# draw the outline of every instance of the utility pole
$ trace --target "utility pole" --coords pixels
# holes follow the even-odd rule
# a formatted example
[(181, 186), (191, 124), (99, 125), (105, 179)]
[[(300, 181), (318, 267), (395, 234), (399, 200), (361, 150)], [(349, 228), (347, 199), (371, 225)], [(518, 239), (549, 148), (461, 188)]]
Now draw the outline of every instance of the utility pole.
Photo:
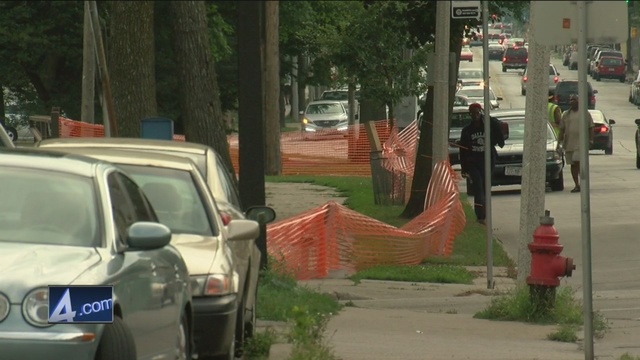
[[(527, 246), (532, 240), (533, 231), (539, 226), (539, 219), (544, 213), (545, 208), (546, 154), (547, 132), (548, 76), (550, 60), (550, 50), (548, 46), (540, 44), (535, 37), (536, 30), (529, 31), (529, 57), (527, 73), (528, 77), (527, 84), (525, 114), (525, 132), (522, 177), (521, 202), (520, 209), (520, 227), (518, 253), (518, 272), (517, 279), (519, 285), (526, 284), (526, 279), (530, 272), (531, 254)], [(540, 24), (539, 17), (532, 0), (530, 10), (530, 24), (532, 28)]]
[(433, 138), (433, 165), (441, 161), (449, 159), (448, 148), (449, 98), (449, 57), (450, 35), (451, 9), (451, 1), (445, 0), (443, 1), (438, 1), (436, 6), (436, 48), (434, 76)]
[(94, 115), (95, 109), (94, 101), (95, 99), (95, 65), (96, 61), (94, 40), (91, 25), (91, 15), (89, 1), (84, 1), (84, 20), (83, 24), (84, 28), (83, 35), (83, 63), (82, 86), (82, 90), (81, 121), (89, 123), (95, 123)]
[(91, 16), (91, 26), (94, 38), (94, 42), (96, 46), (97, 59), (102, 88), (102, 100), (103, 114), (107, 115), (107, 118), (103, 120), (104, 126), (104, 133), (105, 137), (117, 137), (118, 135), (113, 100), (110, 85), (103, 39), (100, 24), (98, 11), (96, 1), (89, 1)]

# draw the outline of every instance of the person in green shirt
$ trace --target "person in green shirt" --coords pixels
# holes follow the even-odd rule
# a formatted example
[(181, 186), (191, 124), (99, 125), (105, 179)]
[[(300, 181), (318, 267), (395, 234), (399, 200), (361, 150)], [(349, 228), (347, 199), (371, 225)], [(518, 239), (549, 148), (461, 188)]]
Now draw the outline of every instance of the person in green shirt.
[(548, 121), (552, 126), (557, 137), (559, 134), (559, 128), (562, 115), (561, 110), (559, 106), (553, 103), (554, 96), (550, 95), (548, 99)]

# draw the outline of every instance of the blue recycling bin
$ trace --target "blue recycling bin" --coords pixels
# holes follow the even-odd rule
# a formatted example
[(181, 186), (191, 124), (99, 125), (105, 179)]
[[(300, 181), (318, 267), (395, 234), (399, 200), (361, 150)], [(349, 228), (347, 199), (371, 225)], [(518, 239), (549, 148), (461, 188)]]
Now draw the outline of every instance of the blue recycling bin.
[(157, 117), (144, 118), (146, 119), (141, 120), (141, 138), (149, 139), (168, 140), (173, 140), (174, 130), (174, 124), (172, 120), (167, 118)]

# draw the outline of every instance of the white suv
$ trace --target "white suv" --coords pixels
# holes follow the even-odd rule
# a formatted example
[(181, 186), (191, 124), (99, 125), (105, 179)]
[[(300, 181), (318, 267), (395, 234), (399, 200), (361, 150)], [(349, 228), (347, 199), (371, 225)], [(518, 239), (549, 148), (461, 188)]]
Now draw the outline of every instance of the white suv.
[[(549, 64), (549, 82), (548, 80), (549, 88), (548, 92), (551, 96), (554, 93), (556, 85), (559, 81), (559, 76), (560, 74), (557, 70), (553, 64)], [(527, 70), (526, 68), (524, 71), (520, 73), (521, 77), (521, 95), (526, 96), (526, 88), (528, 79)]]

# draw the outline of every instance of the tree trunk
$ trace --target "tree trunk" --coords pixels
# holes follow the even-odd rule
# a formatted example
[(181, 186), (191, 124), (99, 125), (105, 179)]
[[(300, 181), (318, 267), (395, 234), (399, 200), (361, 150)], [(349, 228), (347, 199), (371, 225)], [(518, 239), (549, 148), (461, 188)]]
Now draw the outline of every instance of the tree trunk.
[(230, 156), (223, 115), (221, 108), (220, 96), (214, 62), (211, 51), (207, 23), (205, 3), (201, 1), (171, 1), (172, 23), (172, 41), (178, 74), (180, 109), (186, 140), (192, 142), (210, 146), (220, 155), (228, 169), (234, 173)]
[(111, 23), (108, 41), (109, 45), (108, 63), (115, 113), (118, 119), (118, 135), (124, 137), (140, 137), (140, 121), (144, 118), (157, 115), (155, 67), (154, 28), (154, 3), (150, 1), (129, 2), (125, 1), (114, 1), (110, 3), (111, 15)]
[[(425, 105), (423, 109), (423, 121), (420, 130), (420, 138), (418, 146), (414, 169), (414, 174), (411, 186), (410, 198), (403, 212), (400, 216), (404, 218), (413, 218), (423, 212), (426, 197), (426, 193), (433, 171), (433, 123), (434, 91), (433, 86), (429, 86)], [(450, 46), (451, 51), (456, 53), (455, 74), (458, 72), (460, 54), (462, 46), (462, 36), (463, 26), (461, 26), (459, 21), (452, 21), (451, 26), (451, 34), (452, 36)], [(450, 79), (449, 96), (449, 108), (452, 109), (454, 96), (456, 91), (456, 83), (457, 79)], [(449, 119), (449, 128), (451, 124), (451, 119)]]
[[(307, 70), (307, 66), (306, 57), (303, 55), (299, 55), (297, 62), (297, 76), (298, 98), (298, 112), (305, 111), (307, 103), (306, 94), (306, 79), (305, 75)], [(301, 120), (299, 114), (293, 114), (295, 120), (298, 124)]]
[(279, 1), (266, 1), (264, 17), (265, 55), (265, 95), (265, 175), (280, 175), (281, 171), (280, 136), (280, 75), (279, 66), (280, 62), (279, 51), (278, 29), (279, 23)]
[(93, 32), (91, 28), (91, 18), (89, 2), (87, 1), (84, 6), (83, 47), (83, 61), (81, 111), (81, 115), (80, 120), (84, 122), (95, 123), (95, 92), (96, 64), (97, 60), (96, 57)]

